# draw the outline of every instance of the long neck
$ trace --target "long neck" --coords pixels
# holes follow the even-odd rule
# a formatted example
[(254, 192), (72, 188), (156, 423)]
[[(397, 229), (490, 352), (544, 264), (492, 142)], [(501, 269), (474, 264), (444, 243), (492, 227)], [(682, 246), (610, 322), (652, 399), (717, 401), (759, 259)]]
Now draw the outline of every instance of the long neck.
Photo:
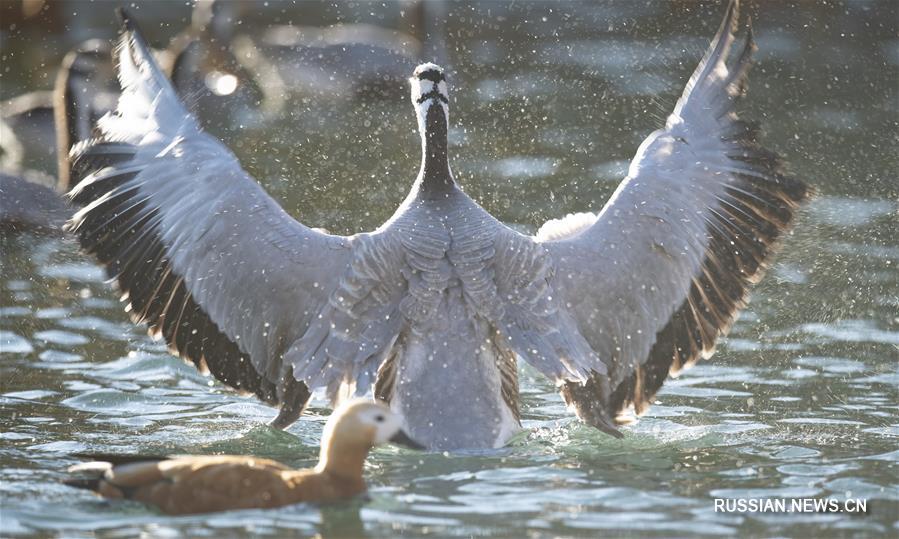
[(58, 176), (57, 188), (61, 193), (71, 189), (71, 164), (69, 160), (69, 152), (74, 145), (91, 137), (93, 126), (92, 117), (95, 112), (92, 99), (96, 92), (104, 90), (106, 73), (102, 71), (102, 66), (109, 60), (103, 56), (110, 53), (103, 47), (92, 42), (83, 49), (71, 52), (65, 58), (54, 85), (53, 108), (56, 135)]
[(427, 102), (418, 106), (427, 107), (420, 125), (422, 144), (422, 158), (421, 175), (423, 192), (431, 194), (438, 194), (448, 192), (455, 184), (448, 164), (447, 133), (447, 119), (443, 107), (434, 99), (428, 106)]
[(73, 65), (77, 59), (77, 53), (66, 58), (55, 83), (54, 96), (54, 112), (57, 152), (57, 191), (62, 192), (67, 192), (71, 186), (71, 171), (69, 159), (69, 150), (82, 138), (79, 129), (79, 114), (86, 114), (82, 107), (87, 107), (87, 103), (78, 103), (79, 93), (72, 87), (75, 82), (73, 79), (81, 76), (80, 72), (76, 74), (71, 73), (78, 67)]

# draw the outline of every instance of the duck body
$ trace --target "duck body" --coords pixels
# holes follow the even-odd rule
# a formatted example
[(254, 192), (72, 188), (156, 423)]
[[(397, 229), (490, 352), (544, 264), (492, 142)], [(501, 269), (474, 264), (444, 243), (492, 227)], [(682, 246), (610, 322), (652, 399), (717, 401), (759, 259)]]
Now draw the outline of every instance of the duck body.
[(106, 476), (75, 485), (89, 488), (109, 499), (128, 499), (155, 506), (167, 514), (194, 514), (228, 510), (272, 508), (307, 502), (330, 503), (354, 497), (367, 490), (363, 478), (344, 478), (325, 471), (295, 470), (275, 461), (250, 457), (225, 455), (221, 456), (181, 456), (167, 459), (130, 462), (111, 466)]
[(56, 145), (54, 121), (54, 99), (53, 92), (44, 90), (26, 93), (5, 101), (2, 106), (2, 122), (10, 129), (10, 133), (4, 133), (4, 140), (0, 141), (0, 146), (4, 152), (8, 152), (9, 141), (7, 137), (11, 135), (20, 141), (28, 141), (23, 146), (22, 164), (29, 168), (40, 169), (50, 173), (56, 158)]

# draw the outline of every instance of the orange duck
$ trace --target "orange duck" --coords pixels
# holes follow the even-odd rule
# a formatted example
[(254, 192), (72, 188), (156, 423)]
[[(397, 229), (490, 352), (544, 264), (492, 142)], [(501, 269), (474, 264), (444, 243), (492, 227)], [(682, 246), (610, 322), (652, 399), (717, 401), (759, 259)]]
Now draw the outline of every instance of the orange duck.
[(69, 471), (83, 476), (65, 481), (68, 485), (92, 490), (107, 498), (136, 500), (157, 507), (167, 514), (192, 514), (255, 508), (271, 508), (301, 503), (329, 503), (351, 498), (365, 492), (366, 486), (363, 476), (363, 464), (369, 452), (374, 446), (390, 442), (416, 449), (423, 448), (402, 431), (402, 419), (383, 404), (366, 400), (352, 400), (342, 405), (330, 416), (323, 433), (319, 463), (314, 469), (296, 470), (275, 461), (247, 456), (183, 456), (161, 457), (104, 456), (95, 461), (73, 466)]

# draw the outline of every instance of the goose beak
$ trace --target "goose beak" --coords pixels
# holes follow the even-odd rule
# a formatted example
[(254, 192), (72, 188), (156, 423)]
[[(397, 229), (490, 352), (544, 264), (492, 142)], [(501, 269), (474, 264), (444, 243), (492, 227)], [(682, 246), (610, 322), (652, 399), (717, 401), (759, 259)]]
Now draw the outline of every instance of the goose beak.
[(388, 440), (395, 445), (403, 446), (411, 449), (422, 450), (426, 449), (426, 447), (410, 438), (408, 434), (404, 430), (400, 430)]

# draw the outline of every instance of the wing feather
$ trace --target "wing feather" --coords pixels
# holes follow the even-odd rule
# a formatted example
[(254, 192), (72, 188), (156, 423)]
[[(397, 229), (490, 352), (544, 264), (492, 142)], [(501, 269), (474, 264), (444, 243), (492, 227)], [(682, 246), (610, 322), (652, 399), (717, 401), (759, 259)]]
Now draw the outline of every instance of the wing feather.
[(547, 223), (537, 236), (553, 257), (557, 284), (584, 337), (610, 368), (609, 376), (594, 374), (586, 384), (567, 383), (561, 392), (582, 418), (607, 431), (611, 420), (631, 408), (642, 414), (668, 375), (674, 373), (713, 353), (716, 340), (727, 332), (753, 284), (760, 279), (784, 233), (792, 225), (798, 205), (811, 194), (808, 185), (785, 175), (780, 157), (759, 145), (757, 125), (739, 120), (733, 108), (744, 92), (754, 44), (749, 30), (737, 60), (728, 64), (738, 20), (738, 0), (732, 0), (717, 35), (687, 85), (665, 127), (649, 136), (641, 145), (626, 177), (599, 215), (583, 214)]

